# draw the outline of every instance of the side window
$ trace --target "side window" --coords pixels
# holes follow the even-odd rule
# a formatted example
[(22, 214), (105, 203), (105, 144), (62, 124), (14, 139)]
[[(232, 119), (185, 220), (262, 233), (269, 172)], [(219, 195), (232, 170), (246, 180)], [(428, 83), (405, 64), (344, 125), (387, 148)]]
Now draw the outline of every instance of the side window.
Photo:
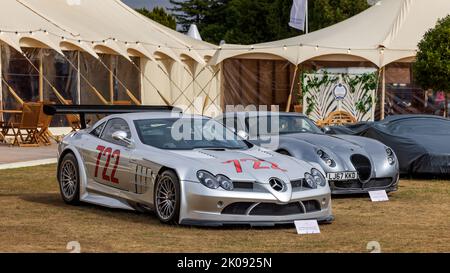
[(238, 118), (237, 117), (233, 117), (229, 116), (227, 117), (223, 117), (221, 122), (222, 122), (223, 125), (230, 129), (233, 129), (236, 133), (240, 131), (246, 131), (244, 127), (241, 124)]
[(118, 131), (123, 131), (127, 133), (127, 138), (131, 138), (131, 133), (130, 128), (128, 124), (125, 120), (119, 118), (115, 118), (110, 120), (109, 120), (104, 130), (101, 138), (106, 141), (109, 142), (114, 143), (118, 145), (125, 145), (121, 141), (117, 141), (112, 138), (112, 134)]
[(242, 131), (246, 132), (246, 129), (242, 125), (240, 121), (236, 116), (234, 119), (234, 127), (236, 131), (237, 132)]
[(223, 120), (219, 122), (223, 123), (221, 124), (231, 130), (235, 129), (234, 128), (234, 125), (231, 117), (227, 116), (223, 116), (222, 119)]
[(94, 129), (92, 130), (90, 134), (96, 137), (100, 138), (100, 135), (102, 131), (105, 126), (106, 122), (104, 122), (98, 126)]

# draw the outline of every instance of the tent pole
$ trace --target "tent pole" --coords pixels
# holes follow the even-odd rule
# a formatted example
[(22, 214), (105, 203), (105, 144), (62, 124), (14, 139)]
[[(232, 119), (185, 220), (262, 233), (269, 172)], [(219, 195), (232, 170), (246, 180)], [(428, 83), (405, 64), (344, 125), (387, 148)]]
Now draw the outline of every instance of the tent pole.
[(114, 76), (113, 67), (113, 63), (115, 56), (111, 55), (109, 57), (110, 64), (109, 62), (109, 90), (110, 102), (113, 106), (114, 104)]
[(290, 95), (289, 95), (287, 103), (286, 112), (290, 112), (291, 108), (292, 101), (293, 97), (293, 93), (296, 80), (297, 74), (299, 67), (299, 65), (296, 65), (294, 73), (294, 76), (292, 82), (290, 91)]
[(381, 102), (381, 106), (380, 110), (381, 112), (381, 120), (384, 120), (385, 116), (385, 111), (386, 93), (386, 84), (385, 71), (385, 67), (382, 67), (382, 87)]
[(42, 50), (45, 50), (43, 49), (39, 49), (39, 100), (40, 102), (44, 101), (44, 78), (43, 61), (43, 54)]
[[(82, 104), (81, 101), (81, 74), (80, 70), (81, 56), (80, 57), (81, 51), (79, 50), (77, 50), (77, 70), (76, 68), (77, 74), (77, 96), (78, 104)], [(76, 104), (75, 102), (74, 104)]]
[[(0, 111), (3, 110), (3, 91), (2, 86), (3, 88), (3, 81), (2, 83), (3, 78), (2, 63), (2, 53), (3, 45), (0, 41)], [(3, 112), (0, 116), (0, 122), (4, 121), (3, 120)]]
[(309, 9), (308, 4), (309, 4), (308, 2), (310, 1), (306, 0), (306, 28), (305, 26), (306, 30), (307, 31), (305, 31), (307, 35), (309, 32)]

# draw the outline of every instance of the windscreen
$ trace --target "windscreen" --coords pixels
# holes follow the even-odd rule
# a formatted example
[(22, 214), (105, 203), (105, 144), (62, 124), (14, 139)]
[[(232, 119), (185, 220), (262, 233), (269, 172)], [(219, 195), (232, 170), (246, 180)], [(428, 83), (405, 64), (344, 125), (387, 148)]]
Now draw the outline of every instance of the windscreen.
[(274, 116), (266, 116), (250, 117), (246, 118), (246, 126), (250, 135), (255, 137), (255, 134), (260, 135), (288, 134), (301, 133), (307, 133), (320, 134), (324, 133), (308, 118), (302, 116), (286, 115), (282, 115), (278, 116), (276, 115)]
[(155, 119), (137, 120), (134, 122), (141, 142), (147, 145), (166, 150), (182, 150), (205, 149), (226, 149), (241, 150), (250, 148), (247, 143), (232, 132), (219, 123), (210, 119), (178, 118), (169, 118), (167, 119)]

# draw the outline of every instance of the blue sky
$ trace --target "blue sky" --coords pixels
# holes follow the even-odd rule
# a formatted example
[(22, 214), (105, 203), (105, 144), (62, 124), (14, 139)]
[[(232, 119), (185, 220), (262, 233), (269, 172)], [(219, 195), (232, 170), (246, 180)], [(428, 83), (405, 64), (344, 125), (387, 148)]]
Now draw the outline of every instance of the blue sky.
[(156, 6), (170, 7), (170, 3), (169, 0), (121, 0), (125, 3), (134, 8), (139, 8), (146, 7), (150, 9), (152, 9)]

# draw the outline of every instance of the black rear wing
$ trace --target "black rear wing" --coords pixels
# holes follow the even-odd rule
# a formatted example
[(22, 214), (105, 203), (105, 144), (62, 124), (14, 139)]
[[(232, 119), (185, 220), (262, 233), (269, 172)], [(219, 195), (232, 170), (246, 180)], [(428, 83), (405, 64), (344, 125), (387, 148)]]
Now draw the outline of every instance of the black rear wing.
[(178, 113), (182, 113), (181, 109), (171, 106), (146, 106), (124, 105), (50, 105), (44, 105), (44, 113), (50, 116), (59, 115), (76, 114), (80, 116), (80, 124), (82, 129), (85, 129), (87, 127), (86, 120), (86, 114), (118, 114), (133, 113), (152, 112), (156, 112), (173, 111)]

